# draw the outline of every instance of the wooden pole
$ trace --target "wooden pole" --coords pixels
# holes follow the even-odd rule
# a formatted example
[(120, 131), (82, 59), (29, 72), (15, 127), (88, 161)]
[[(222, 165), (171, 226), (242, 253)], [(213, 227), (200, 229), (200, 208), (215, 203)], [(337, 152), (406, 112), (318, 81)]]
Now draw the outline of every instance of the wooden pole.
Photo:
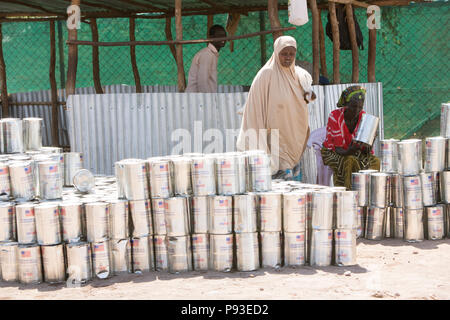
[[(165, 29), (166, 37), (168, 41), (173, 41), (173, 38), (171, 30), (171, 19), (172, 18), (168, 17), (166, 19), (166, 24)], [(169, 47), (174, 58), (174, 59), (176, 63), (177, 58), (176, 57), (176, 51), (175, 46), (174, 44), (170, 44)]]
[[(66, 93), (67, 99), (71, 95), (75, 93), (76, 81), (77, 66), (78, 60), (78, 49), (77, 45), (69, 44), (68, 53), (67, 81), (66, 84)], [(68, 29), (68, 40), (77, 40), (77, 29)], [(80, 0), (71, 0), (71, 5), (80, 5)]]
[[(136, 58), (136, 47), (132, 45), (130, 47), (130, 55), (132, 67), (133, 72), (135, 81), (136, 89), (136, 93), (142, 93), (142, 89), (140, 77)], [(130, 41), (135, 41), (135, 18), (130, 18), (129, 23), (129, 33)]]
[(328, 5), (329, 5), (330, 21), (332, 29), (333, 45), (333, 84), (340, 84), (340, 68), (339, 64), (340, 64), (339, 58), (340, 54), (340, 45), (339, 30), (338, 23), (336, 15), (336, 7), (334, 2), (329, 2)]
[[(99, 48), (97, 47), (92, 47), (92, 60), (93, 76), (94, 86), (97, 94), (103, 94), (103, 90), (101, 84), (100, 76), (99, 57)], [(91, 19), (90, 24), (92, 35), (92, 41), (98, 42), (99, 40), (98, 29), (96, 19)]]
[(64, 51), (63, 42), (62, 25), (62, 21), (57, 21), (58, 39), (58, 43), (59, 63), (60, 83), (60, 88), (64, 88), (66, 84), (65, 75)]
[(327, 65), (326, 60), (325, 41), (325, 37), (322, 19), (321, 16), (321, 12), (319, 9), (319, 31), (320, 51), (320, 57), (321, 73), (324, 77), (328, 78)]
[[(278, 1), (276, 0), (268, 0), (268, 6), (267, 11), (268, 9), (268, 14), (271, 26), (272, 29), (276, 28), (280, 28), (281, 26), (278, 13)], [(275, 41), (278, 37), (283, 35), (284, 34), (280, 31), (281, 32), (274, 32), (273, 35), (273, 40), (275, 43)]]
[(377, 31), (374, 27), (373, 29), (369, 29), (369, 42), (368, 63), (368, 68), (367, 72), (368, 76), (368, 82), (376, 82), (375, 72), (376, 60), (376, 47), (377, 35)]
[(6, 67), (3, 54), (3, 49), (2, 42), (3, 38), (2, 33), (2, 24), (0, 24), (0, 86), (1, 92), (2, 114), (2, 118), (6, 118), (9, 117), (9, 108), (8, 101), (7, 84), (6, 71)]
[(49, 77), (51, 89), (52, 116), (51, 128), (52, 136), (52, 145), (58, 147), (60, 146), (59, 139), (59, 119), (58, 115), (59, 111), (59, 107), (57, 95), (57, 87), (55, 74), (56, 64), (56, 50), (55, 27), (55, 22), (50, 20), (50, 60)]
[(351, 4), (346, 4), (345, 6), (347, 19), (347, 23), (349, 30), (349, 34), (351, 43), (352, 55), (352, 82), (355, 83), (359, 82), (359, 50), (356, 37), (355, 25), (354, 20), (353, 13), (353, 9)]
[(208, 15), (207, 18), (207, 23), (206, 38), (209, 38), (209, 29), (213, 26), (214, 22), (214, 16), (212, 15)]
[(312, 21), (313, 19), (312, 28), (312, 38), (313, 60), (313, 84), (319, 84), (320, 70), (319, 71), (320, 63), (319, 40), (319, 13), (316, 0), (308, 0), (309, 2), (312, 13)]
[[(183, 48), (181, 44), (176, 44), (176, 55), (177, 59), (176, 60), (178, 72), (178, 88), (179, 92), (184, 92), (186, 85), (185, 73), (184, 69), (183, 58)], [(181, 18), (182, 11), (182, 0), (175, 0), (175, 12), (176, 34), (176, 40), (182, 40), (183, 36), (182, 29), (182, 16)]]
[[(260, 41), (261, 61), (261, 66), (262, 68), (265, 64), (267, 59), (266, 46), (266, 37), (265, 35), (261, 35), (260, 37)], [(260, 31), (265, 31), (265, 12), (261, 11), (259, 13), (259, 17)]]

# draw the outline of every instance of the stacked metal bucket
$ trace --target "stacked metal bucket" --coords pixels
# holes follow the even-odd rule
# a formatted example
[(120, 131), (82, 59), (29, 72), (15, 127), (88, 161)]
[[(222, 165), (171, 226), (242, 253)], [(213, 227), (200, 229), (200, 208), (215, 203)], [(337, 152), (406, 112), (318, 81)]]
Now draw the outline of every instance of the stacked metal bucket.
[(424, 140), (425, 147), (424, 160), (422, 162), (423, 150), (423, 140), (413, 139), (399, 141), (394, 139), (381, 141), (381, 156), (382, 172), (361, 171), (353, 174), (353, 189), (358, 191), (359, 197), (358, 204), (363, 223), (365, 222), (365, 232), (358, 234), (372, 240), (380, 240), (384, 238), (401, 238), (408, 242), (416, 242), (426, 239), (435, 240), (450, 236), (448, 208), (450, 199), (450, 184), (446, 185), (448, 180), (450, 183), (450, 172), (445, 170), (450, 169), (448, 153), (448, 138), (440, 137), (431, 137)]

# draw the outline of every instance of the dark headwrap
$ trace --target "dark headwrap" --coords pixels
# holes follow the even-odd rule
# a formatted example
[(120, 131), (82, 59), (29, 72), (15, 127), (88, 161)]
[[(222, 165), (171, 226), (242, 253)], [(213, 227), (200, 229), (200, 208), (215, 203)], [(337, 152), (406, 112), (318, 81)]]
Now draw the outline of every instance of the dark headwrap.
[(360, 86), (356, 85), (355, 86), (351, 86), (347, 88), (342, 92), (339, 100), (336, 107), (340, 108), (346, 106), (350, 101), (355, 100), (353, 101), (363, 100), (365, 99), (366, 89)]

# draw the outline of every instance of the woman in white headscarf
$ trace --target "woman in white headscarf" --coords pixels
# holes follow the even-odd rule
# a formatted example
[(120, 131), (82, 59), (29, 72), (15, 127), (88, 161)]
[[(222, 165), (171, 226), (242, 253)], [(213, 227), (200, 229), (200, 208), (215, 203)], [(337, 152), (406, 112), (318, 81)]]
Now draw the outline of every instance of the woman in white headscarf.
[(237, 147), (239, 151), (258, 149), (264, 150), (271, 155), (272, 173), (274, 178), (294, 179), (299, 176), (299, 162), (305, 148), (309, 136), (308, 113), (307, 104), (316, 97), (311, 89), (312, 79), (310, 74), (305, 70), (295, 65), (295, 59), (297, 46), (295, 38), (288, 36), (282, 36), (276, 39), (272, 56), (257, 74), (252, 83), (244, 109), (241, 127), (237, 143)]

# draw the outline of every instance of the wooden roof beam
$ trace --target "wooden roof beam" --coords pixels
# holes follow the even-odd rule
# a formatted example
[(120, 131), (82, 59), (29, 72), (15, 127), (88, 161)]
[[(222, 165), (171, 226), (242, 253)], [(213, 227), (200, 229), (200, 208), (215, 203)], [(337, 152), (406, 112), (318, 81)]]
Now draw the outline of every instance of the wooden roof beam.
[(208, 4), (211, 8), (216, 9), (227, 10), (231, 9), (227, 6), (224, 6), (214, 1), (210, 0), (201, 0), (199, 1)]
[(166, 12), (168, 11), (166, 9), (162, 9), (153, 5), (147, 4), (148, 3), (143, 3), (132, 0), (118, 0), (121, 2), (139, 7), (146, 9), (149, 9), (153, 11)]
[(1, 0), (0, 2), (3, 2), (8, 3), (21, 5), (26, 7), (30, 8), (43, 12), (47, 14), (58, 16), (61, 16), (61, 14), (54, 12), (48, 10), (41, 6), (27, 3), (23, 1), (13, 0)]

